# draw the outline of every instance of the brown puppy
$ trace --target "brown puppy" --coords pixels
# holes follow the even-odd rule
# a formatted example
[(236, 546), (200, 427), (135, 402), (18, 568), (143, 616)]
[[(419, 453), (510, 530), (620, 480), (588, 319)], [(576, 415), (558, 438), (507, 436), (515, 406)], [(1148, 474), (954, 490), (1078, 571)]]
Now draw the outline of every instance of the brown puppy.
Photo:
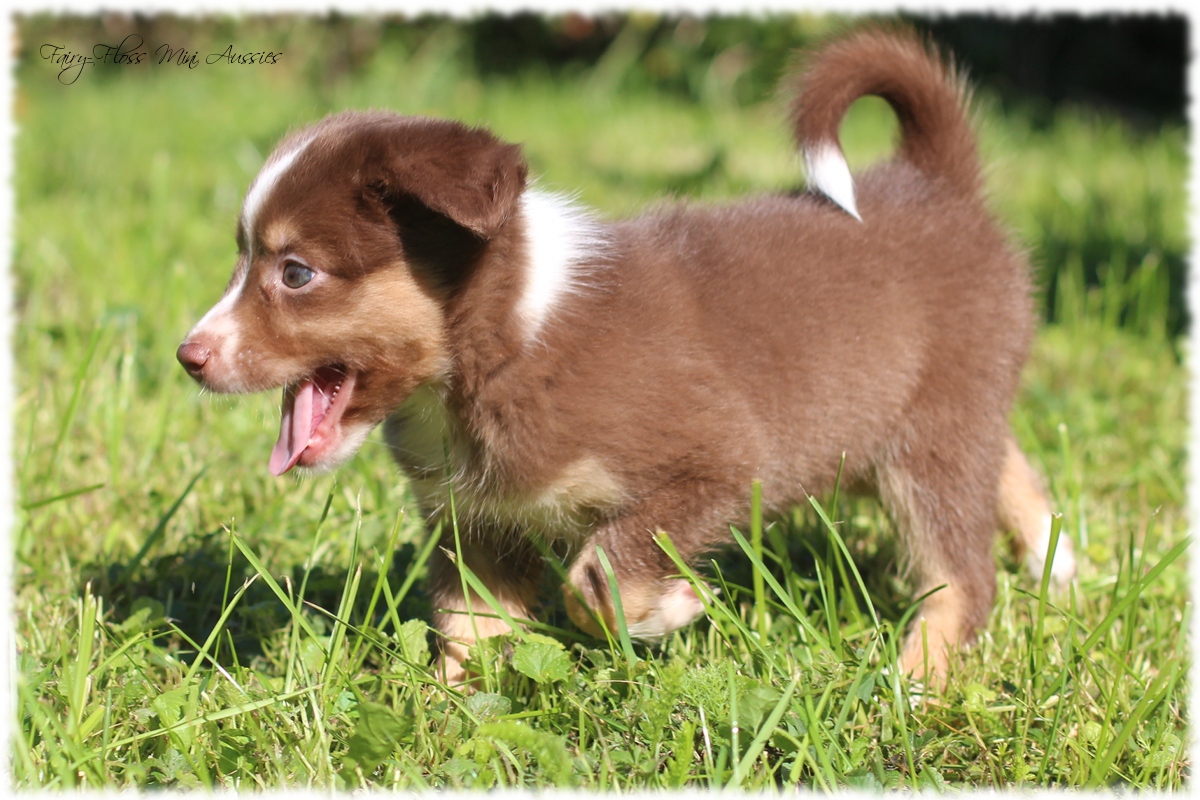
[[(686, 559), (726, 541), (729, 523), (745, 524), (751, 480), (761, 479), (768, 506), (778, 510), (831, 488), (843, 455), (850, 483), (877, 493), (895, 520), (919, 593), (946, 584), (924, 603), (903, 655), (906, 668), (921, 669), (925, 650), (942, 671), (949, 646), (970, 640), (986, 620), (994, 595), (993, 541), (998, 526), (1013, 531), (1039, 572), (1048, 540), (1049, 506), (1005, 421), (1034, 328), (1028, 268), (985, 209), (977, 154), (955, 78), (911, 35), (867, 29), (815, 53), (798, 79), (795, 133), (808, 162), (811, 191), (720, 206), (675, 206), (624, 222), (601, 222), (565, 200), (529, 188), (520, 148), (455, 122), (372, 113), (337, 114), (288, 137), (273, 153), (247, 194), (238, 228), (239, 261), (225, 295), (179, 347), (179, 361), (210, 390), (235, 393), (284, 386), (281, 431), (269, 462), (272, 472), (331, 469), (349, 458), (378, 423), (431, 522), (447, 518), (452, 495), (466, 562), (513, 618), (531, 616), (543, 567), (535, 539), (574, 554), (567, 603), (577, 625), (596, 631), (589, 608), (613, 627), (613, 606), (596, 550), (602, 546), (615, 571), (630, 632), (657, 637), (693, 620), (704, 608), (651, 538), (666, 530)], [(449, 536), (431, 566), (445, 676), (459, 682), (469, 644), (509, 628), (493, 616), (469, 618)], [(838, 145), (837, 127), (850, 104), (867, 93), (885, 97), (900, 118), (902, 137), (897, 158), (852, 179)], [(1052, 571), (1062, 581), (1074, 574), (1069, 542), (1062, 542)], [(486, 603), (472, 594), (472, 610), (488, 614)]]

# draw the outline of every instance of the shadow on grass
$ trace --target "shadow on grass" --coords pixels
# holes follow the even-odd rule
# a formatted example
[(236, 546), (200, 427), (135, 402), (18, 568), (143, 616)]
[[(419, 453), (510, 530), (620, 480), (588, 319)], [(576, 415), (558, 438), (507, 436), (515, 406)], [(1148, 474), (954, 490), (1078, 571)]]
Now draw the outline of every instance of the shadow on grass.
[[(231, 598), (256, 574), (251, 564), (230, 542), (228, 532), (217, 530), (191, 538), (191, 548), (128, 562), (84, 565), (82, 576), (111, 613), (110, 624), (118, 630), (137, 614), (147, 614), (161, 648), (188, 663), (219, 624), (223, 625), (215, 658), (220, 665), (247, 664), (268, 655), (272, 644), (291, 629), (291, 614), (264, 579), (253, 580), (224, 622), (220, 621)], [(777, 581), (786, 585), (785, 573), (792, 574), (794, 599), (820, 630), (831, 626), (820, 599), (819, 573), (833, 577), (836, 600), (834, 624), (841, 626), (867, 616), (867, 600), (853, 577), (845, 582), (830, 564), (831, 542), (816, 515), (801, 509), (774, 521), (787, 548), (785, 563), (767, 557), (768, 567)], [(861, 523), (839, 523), (868, 596), (881, 622), (897, 623), (913, 603), (911, 588), (902, 577), (896, 537), (876, 525), (879, 507), (864, 500), (848, 507), (850, 520), (863, 519), (862, 511), (877, 512)], [(313, 566), (306, 575), (303, 563), (275, 580), (294, 598), (303, 590), (307, 620), (319, 635), (328, 634), (351, 577), (348, 569)], [(711, 581), (718, 575), (728, 591), (721, 600), (735, 608), (753, 603), (753, 564), (735, 547), (726, 547), (700, 565), (700, 573)], [(397, 633), (381, 597), (369, 620), (365, 619), (379, 574), (365, 569), (349, 622), (356, 627), (365, 625), (389, 637)], [(547, 568), (538, 620), (557, 629), (571, 630), (555, 571)], [(396, 608), (399, 621), (429, 620), (433, 609), (420, 579)], [(392, 588), (403, 583), (417, 557), (417, 547), (406, 543), (396, 551), (386, 580)], [(696, 633), (702, 637), (710, 623), (702, 617)], [(655, 644), (638, 644), (641, 653), (658, 650)], [(430, 650), (436, 652), (431, 631)], [(776, 600), (768, 589), (767, 601)]]
[[(189, 539), (191, 549), (145, 558), (130, 571), (128, 563), (85, 564), (80, 572), (113, 615), (112, 623), (119, 626), (145, 608), (150, 608), (149, 620), (169, 620), (178, 631), (160, 623), (152, 626), (163, 634), (158, 644), (187, 663), (196, 657), (196, 645), (206, 641), (220, 622), (227, 604), (243, 585), (256, 576), (253, 567), (237, 549), (231, 547), (228, 532), (218, 530)], [(291, 612), (262, 578), (252, 581), (224, 623), (216, 660), (224, 666), (236, 663), (246, 664), (265, 653), (264, 644), (290, 628)], [(278, 584), (295, 599), (303, 586), (306, 617), (318, 634), (328, 633), (351, 576), (349, 570), (315, 565), (305, 574), (304, 564), (297, 564), (285, 575), (275, 575)], [(396, 608), (401, 621), (430, 618), (429, 601), (417, 583)], [(362, 626), (379, 573), (364, 568), (358, 594), (348, 622)], [(413, 544), (405, 544), (396, 551), (386, 580), (394, 587), (402, 583), (417, 554)], [(366, 624), (388, 635), (395, 633), (382, 598)]]

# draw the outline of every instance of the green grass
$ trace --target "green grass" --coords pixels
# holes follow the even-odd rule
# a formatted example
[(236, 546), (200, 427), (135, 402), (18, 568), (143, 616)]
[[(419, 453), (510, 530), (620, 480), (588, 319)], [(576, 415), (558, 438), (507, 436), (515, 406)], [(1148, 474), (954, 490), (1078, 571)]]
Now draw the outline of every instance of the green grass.
[[(484, 80), (461, 67), (453, 28), (425, 38), (413, 52), (388, 48), (350, 73), (328, 78), (301, 59), (330, 33), (297, 25), (294, 60), (276, 70), (95, 72), (64, 88), (34, 59), (19, 70), (15, 279), (17, 521), (14, 532), (18, 692), (12, 767), (20, 788), (364, 786), (776, 787), (1111, 786), (1182, 788), (1190, 774), (1187, 699), (1189, 596), (1184, 475), (1185, 343), (1170, 334), (1168, 266), (1183, 252), (1184, 165), (1183, 130), (1134, 134), (1114, 120), (1066, 110), (1042, 130), (982, 99), (983, 140), (995, 208), (1042, 263), (1055, 322), (1041, 330), (1012, 419), (1020, 442), (1043, 473), (1080, 560), (1080, 578), (1068, 594), (1048, 594), (998, 547), (999, 589), (994, 613), (977, 645), (956, 655), (945, 691), (923, 693), (894, 670), (896, 635), (913, 601), (897, 574), (891, 527), (875, 502), (828, 497), (752, 531), (700, 572), (722, 588), (707, 617), (656, 647), (589, 639), (572, 630), (557, 601), (527, 633), (475, 649), (484, 689), (468, 697), (438, 686), (429, 667), (428, 604), (419, 579), (432, 542), (413, 512), (412, 496), (375, 438), (338, 475), (300, 482), (267, 475), (278, 397), (203, 397), (174, 361), (175, 344), (221, 292), (234, 258), (233, 225), (241, 194), (278, 135), (329, 110), (362, 105), (458, 117), (522, 142), (543, 186), (581, 190), (583, 201), (615, 215), (672, 194), (716, 198), (795, 185), (801, 177), (777, 104), (740, 107), (716, 85), (705, 105), (625, 85), (607, 72)], [(893, 126), (877, 104), (857, 108), (843, 135), (855, 163), (885, 153)], [(51, 32), (44, 22), (23, 26), (35, 42)]]

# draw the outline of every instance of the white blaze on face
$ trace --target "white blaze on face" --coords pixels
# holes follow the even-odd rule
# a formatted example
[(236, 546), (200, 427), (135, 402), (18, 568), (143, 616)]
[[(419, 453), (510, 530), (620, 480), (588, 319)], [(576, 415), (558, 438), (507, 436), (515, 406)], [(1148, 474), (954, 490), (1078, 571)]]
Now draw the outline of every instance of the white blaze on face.
[(234, 306), (244, 287), (248, 270), (242, 269), (241, 279), (231, 285), (223, 297), (202, 317), (189, 334), (188, 339), (202, 337), (218, 344), (223, 353), (235, 353), (239, 345), (239, 332), (233, 321), (232, 313)]
[(242, 211), (242, 222), (247, 244), (251, 247), (256, 233), (255, 227), (258, 214), (280, 179), (295, 162), (315, 137), (315, 134), (310, 134), (291, 148), (282, 152), (277, 151), (267, 161), (247, 192)]
[[(236, 391), (250, 384), (236, 368), (237, 356), (241, 348), (240, 330), (235, 322), (233, 311), (244, 290), (250, 272), (249, 265), (253, 253), (246, 253), (245, 262), (239, 266), (240, 276), (235, 275), (235, 279), (221, 299), (202, 317), (189, 334), (189, 339), (203, 338), (216, 350), (220, 363), (227, 365), (225, 379), (229, 391)], [(311, 134), (287, 150), (273, 154), (255, 179), (247, 193), (242, 210), (242, 230), (247, 245), (252, 251), (258, 214), (280, 179), (295, 162), (315, 136)]]
[(844, 156), (837, 145), (829, 142), (825, 142), (804, 149), (804, 154), (810, 186), (823, 194), (846, 211), (857, 220), (861, 221), (856, 205), (853, 181), (849, 168)]

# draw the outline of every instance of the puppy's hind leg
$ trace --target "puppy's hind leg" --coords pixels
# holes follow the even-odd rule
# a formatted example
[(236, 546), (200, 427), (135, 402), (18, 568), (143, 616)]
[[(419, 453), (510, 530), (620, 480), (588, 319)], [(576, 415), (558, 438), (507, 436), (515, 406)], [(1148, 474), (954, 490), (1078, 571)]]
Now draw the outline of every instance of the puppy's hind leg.
[[(1003, 466), (1000, 477), (997, 507), (997, 520), (1000, 530), (1014, 533), (1014, 547), (1016, 556), (1023, 560), (1032, 576), (1039, 581), (1043, 574), (1050, 542), (1051, 524), (1051, 511), (1038, 477), (1010, 434), (1006, 440)], [(1050, 572), (1053, 583), (1060, 586), (1069, 583), (1075, 575), (1076, 567), (1072, 543), (1066, 535), (1059, 536)]]
[(906, 637), (901, 658), (901, 668), (918, 676), (940, 681), (945, 678), (949, 649), (971, 642), (988, 617), (994, 599), (996, 578), (992, 552), (995, 530), (992, 503), (995, 497), (994, 478), (989, 478), (985, 463), (962, 458), (955, 464), (953, 453), (905, 449), (902, 456), (878, 467), (879, 495), (896, 523), (917, 597), (927, 594)]

